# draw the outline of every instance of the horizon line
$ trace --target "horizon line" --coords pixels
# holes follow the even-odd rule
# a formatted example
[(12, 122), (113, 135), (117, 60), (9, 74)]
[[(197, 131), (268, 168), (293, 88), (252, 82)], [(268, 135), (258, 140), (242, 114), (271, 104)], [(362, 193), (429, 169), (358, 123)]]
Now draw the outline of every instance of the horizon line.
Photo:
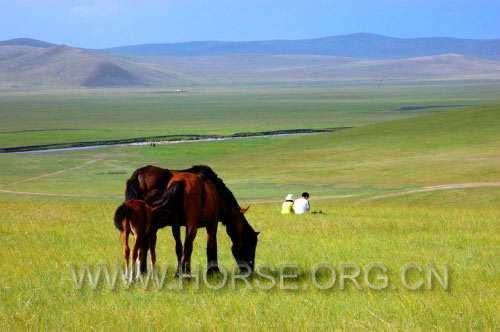
[(380, 37), (403, 40), (434, 39), (474, 40), (475, 41), (496, 41), (500, 40), (500, 37), (496, 38), (467, 38), (461, 37), (439, 36), (415, 37), (396, 37), (377, 33), (365, 32), (356, 32), (352, 33), (333, 35), (325, 35), (320, 37), (302, 38), (282, 38), (264, 39), (242, 40), (219, 40), (215, 39), (169, 42), (170, 41), (162, 42), (153, 42), (139, 43), (125, 44), (114, 46), (97, 48), (74, 46), (70, 44), (50, 42), (46, 40), (30, 37), (18, 37), (0, 40), (1, 43), (18, 40), (29, 40), (51, 44), (55, 46), (67, 46), (77, 48), (96, 50), (102, 50), (126, 47), (130, 47), (152, 45), (170, 45), (179, 44), (202, 43), (242, 43), (265, 42), (294, 41), (319, 40), (324, 39), (342, 37), (350, 37), (360, 35)]

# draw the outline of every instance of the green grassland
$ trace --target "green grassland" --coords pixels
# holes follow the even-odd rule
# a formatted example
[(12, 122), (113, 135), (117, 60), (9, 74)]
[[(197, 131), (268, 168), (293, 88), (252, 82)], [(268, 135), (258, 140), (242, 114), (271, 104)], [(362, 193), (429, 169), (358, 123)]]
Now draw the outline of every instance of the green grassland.
[[(469, 329), (494, 330), (499, 328), (500, 246), (500, 187), (476, 185), (499, 183), (500, 177), (500, 107), (496, 105), (433, 111), (373, 121), (351, 115), (364, 108), (353, 103), (348, 116), (356, 128), (333, 133), (295, 137), (237, 140), (228, 142), (192, 143), (147, 147), (119, 147), (82, 151), (0, 155), (0, 237), (2, 241), (0, 279), (0, 328), (4, 330), (34, 328), (65, 329), (93, 328), (98, 329), (168, 328), (193, 330), (278, 328), (288, 330), (323, 328), (334, 329)], [(203, 163), (213, 166), (243, 204), (252, 203), (247, 219), (261, 232), (256, 264), (278, 265), (291, 262), (306, 270), (317, 263), (353, 262), (363, 265), (373, 262), (382, 262), (389, 267), (389, 275), (397, 287), (380, 291), (348, 289), (253, 290), (240, 283), (236, 289), (211, 290), (202, 286), (199, 290), (191, 283), (182, 291), (133, 288), (110, 291), (102, 283), (97, 290), (75, 289), (68, 270), (69, 264), (121, 263), (120, 247), (112, 221), (113, 210), (121, 202), (124, 182), (134, 168), (148, 163), (177, 168)], [(410, 262), (450, 266), (450, 288), (413, 291), (402, 289), (396, 280), (400, 266)], [(279, 215), (280, 200), (289, 192), (298, 193), (304, 190), (310, 191), (313, 209), (324, 213), (300, 217)], [(160, 264), (175, 264), (174, 246), (169, 229), (160, 231), (158, 254)], [(219, 237), (220, 263), (229, 270), (234, 264), (227, 236), (221, 226)], [(416, 103), (414, 94), (402, 103), (400, 90), (394, 99), (382, 101), (385, 94), (380, 94), (381, 110)], [(196, 239), (193, 260), (197, 265), (205, 262), (205, 236), (203, 230)], [(444, 185), (473, 184), (465, 189), (414, 191)], [(319, 112), (311, 118), (311, 126), (328, 127), (337, 122), (323, 123)], [(439, 103), (473, 103), (472, 92), (468, 97), (462, 90), (463, 97)], [(437, 104), (440, 97), (429, 89), (426, 101)], [(225, 126), (214, 123), (202, 130), (217, 130)], [(302, 123), (283, 122), (291, 127), (304, 127)], [(228, 131), (240, 130), (244, 125), (234, 124)], [(265, 122), (246, 125), (265, 126)], [(166, 279), (174, 280), (171, 272)], [(376, 101), (372, 109), (379, 109)]]
[[(45, 192), (55, 194), (71, 194), (102, 198), (120, 198), (124, 182), (134, 169), (148, 163), (168, 166), (175, 169), (201, 163), (213, 166), (241, 199), (280, 199), (285, 191), (297, 192), (306, 187), (318, 196), (355, 194), (362, 195), (400, 191), (441, 184), (467, 182), (498, 181), (498, 133), (500, 128), (497, 106), (485, 106), (376, 124), (328, 134), (279, 138), (268, 138), (241, 140), (226, 142), (176, 144), (153, 147), (127, 147), (105, 148), (88, 151), (60, 152), (1, 155), (2, 175), (0, 182), (6, 190)], [(61, 174), (49, 175), (60, 170), (66, 170)], [(34, 181), (24, 181), (34, 177)]]
[(415, 105), (449, 105), (475, 105), (497, 99), (496, 93), (499, 87), (497, 83), (483, 84), (477, 82), (468, 84), (434, 83), (406, 85), (390, 85), (386, 84), (359, 86), (340, 85), (328, 86), (289, 86), (215, 88), (193, 87), (180, 94), (170, 90), (76, 90), (36, 92), (0, 92), (0, 147), (130, 138), (177, 134), (229, 134), (240, 132), (284, 129), (356, 126), (393, 119), (410, 117), (431, 111), (441, 111), (447, 108), (410, 111), (396, 111), (400, 106)]

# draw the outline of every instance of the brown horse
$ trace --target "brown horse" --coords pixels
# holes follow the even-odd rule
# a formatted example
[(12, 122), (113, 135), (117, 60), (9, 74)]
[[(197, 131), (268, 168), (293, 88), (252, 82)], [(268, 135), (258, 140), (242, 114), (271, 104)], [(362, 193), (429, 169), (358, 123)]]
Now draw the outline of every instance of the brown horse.
[[(122, 243), (125, 262), (125, 274), (131, 282), (135, 272), (137, 279), (140, 273), (147, 273), (147, 252), (151, 249), (151, 261), (154, 270), (156, 263), (156, 250), (157, 230), (167, 225), (166, 220), (179, 220), (180, 216), (175, 207), (182, 204), (181, 195), (182, 188), (175, 186), (170, 191), (166, 190), (164, 195), (170, 198), (168, 201), (171, 207), (162, 204), (152, 207), (143, 200), (132, 199), (125, 202), (119, 206), (115, 212), (114, 219), (115, 226), (120, 232), (120, 239)], [(132, 253), (132, 264), (129, 270), (130, 250), (128, 240), (130, 234), (134, 235), (135, 239), (134, 247)], [(134, 272), (136, 261), (138, 266)]]
[[(115, 212), (114, 221), (115, 226), (120, 232), (120, 239), (122, 243), (125, 262), (125, 275), (131, 282), (134, 275), (134, 270), (135, 262), (139, 259), (141, 271), (145, 272), (147, 251), (151, 249), (151, 261), (154, 270), (156, 262), (156, 253), (155, 249), (156, 241), (156, 228), (152, 220), (153, 209), (141, 200), (129, 200), (118, 207)], [(129, 270), (130, 248), (128, 242), (130, 233), (135, 236), (135, 241), (132, 253), (132, 265)], [(137, 276), (139, 275), (139, 267), (136, 268)]]
[[(124, 202), (120, 205), (115, 212), (114, 220), (115, 226), (120, 232), (120, 240), (122, 244), (125, 263), (125, 276), (131, 282), (135, 274), (137, 279), (140, 273), (147, 273), (147, 252), (151, 249), (151, 262), (154, 271), (156, 264), (156, 247), (157, 233), (158, 229), (166, 226), (165, 219), (176, 220), (177, 216), (174, 211), (168, 210), (162, 205), (153, 208), (144, 201), (135, 199)], [(132, 264), (130, 267), (130, 249), (128, 241), (131, 233), (135, 238), (134, 247), (132, 253)], [(243, 214), (248, 211), (249, 207), (240, 210)]]
[[(127, 182), (126, 191), (126, 200), (137, 199), (144, 200), (153, 206), (152, 220), (155, 227), (160, 228), (168, 225), (172, 226), (172, 232), (176, 242), (176, 251), (178, 263), (178, 272), (189, 274), (192, 249), (198, 228), (205, 227), (207, 231), (207, 266), (210, 272), (218, 271), (217, 246), (216, 236), (219, 220), (226, 226), (226, 231), (232, 241), (232, 253), (241, 269), (247, 272), (253, 271), (255, 262), (255, 254), (258, 232), (254, 231), (244, 216), (245, 209), (241, 209), (234, 196), (212, 169), (206, 166), (195, 166), (186, 170), (168, 170), (153, 166), (146, 166), (135, 171)], [(180, 226), (186, 226), (186, 234), (183, 246), (180, 237)]]

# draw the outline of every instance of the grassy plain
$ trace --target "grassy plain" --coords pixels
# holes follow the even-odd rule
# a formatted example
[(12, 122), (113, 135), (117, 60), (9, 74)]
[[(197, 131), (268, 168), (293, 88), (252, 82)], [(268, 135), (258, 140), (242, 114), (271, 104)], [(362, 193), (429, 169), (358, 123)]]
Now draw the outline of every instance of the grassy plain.
[[(427, 113), (413, 114), (411, 118), (380, 121), (337, 133), (296, 137), (185, 144), (151, 147), (121, 147), (72, 152), (0, 155), (0, 236), (3, 248), (0, 252), (0, 328), (4, 330), (33, 328), (66, 329), (92, 328), (97, 329), (169, 328), (195, 330), (277, 328), (289, 330), (321, 328), (336, 329), (471, 329), (494, 330), (499, 328), (500, 248), (500, 186), (408, 192), (442, 184), (492, 184), (500, 182), (500, 107), (493, 105)], [(184, 290), (127, 289), (108, 290), (103, 282), (97, 290), (75, 289), (68, 268), (69, 264), (121, 263), (120, 248), (112, 221), (113, 210), (121, 201), (124, 182), (134, 168), (147, 163), (183, 168), (200, 162), (213, 166), (243, 204), (253, 203), (247, 218), (261, 233), (256, 264), (298, 264), (303, 271), (322, 261), (338, 266), (339, 262), (353, 262), (363, 265), (376, 261), (388, 265), (391, 288), (380, 291), (349, 288), (339, 291), (338, 284), (331, 289), (269, 290), (245, 289), (243, 284), (217, 291), (191, 284)], [(413, 291), (402, 289), (398, 269), (409, 262), (450, 266), (450, 288)], [(288, 192), (298, 193), (304, 190), (311, 192), (313, 209), (324, 213), (302, 217), (279, 215), (280, 200)], [(174, 251), (170, 233), (168, 229), (160, 231), (159, 264), (174, 264)], [(234, 266), (227, 237), (222, 227), (219, 234), (219, 254), (222, 265), (228, 269)], [(205, 260), (205, 234), (200, 232), (195, 245), (193, 261), (202, 265)], [(399, 100), (385, 102), (393, 107), (401, 105)], [(299, 285), (311, 285), (303, 275)], [(325, 126), (318, 115), (316, 126)], [(472, 97), (465, 97), (460, 103), (469, 103)], [(173, 281), (173, 273), (168, 273), (166, 281)]]
[(397, 85), (391, 84), (372, 85), (294, 86), (252, 86), (215, 88), (193, 87), (182, 93), (176, 93), (172, 90), (72, 90), (37, 92), (0, 92), (0, 147), (130, 138), (174, 134), (230, 134), (238, 132), (284, 129), (356, 126), (393, 119), (410, 117), (433, 110), (394, 111), (402, 106), (415, 105), (474, 105), (494, 100), (499, 84), (468, 83), (464, 85), (437, 83)]

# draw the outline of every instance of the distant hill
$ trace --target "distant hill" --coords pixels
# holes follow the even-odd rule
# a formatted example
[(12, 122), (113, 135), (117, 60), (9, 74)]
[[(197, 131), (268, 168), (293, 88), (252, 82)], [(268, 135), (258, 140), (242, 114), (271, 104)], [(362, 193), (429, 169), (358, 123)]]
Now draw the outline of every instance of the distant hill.
[(53, 47), (58, 45), (47, 42), (29, 38), (15, 38), (17, 39), (13, 39), (2, 41), (0, 41), (0, 46), (26, 46), (44, 48)]
[(437, 55), (450, 53), (489, 59), (500, 59), (500, 39), (484, 40), (445, 38), (438, 37), (432, 38), (415, 38), (409, 39), (389, 37), (374, 34), (359, 33), (350, 35), (334, 36), (314, 39), (231, 42), (208, 41), (177, 43), (155, 44), (147, 44), (110, 48), (103, 51), (114, 54), (137, 56), (198, 56), (244, 54), (291, 55), (326, 55), (344, 57), (379, 59), (406, 58)]
[(153, 64), (144, 64), (106, 55), (66, 46), (41, 47), (0, 45), (0, 86), (7, 87), (39, 86), (48, 87), (120, 87), (143, 86), (176, 84), (183, 81), (177, 75), (166, 71)]
[(192, 78), (200, 83), (215, 83), (224, 84), (242, 82), (258, 83), (273, 82), (303, 82), (326, 81), (414, 81), (437, 80), (492, 79), (500, 79), (500, 61), (475, 58), (454, 54), (397, 59), (370, 60), (330, 56), (302, 55), (231, 55), (209, 56), (173, 57), (146, 57), (141, 60), (154, 62), (168, 71), (173, 71)]
[[(228, 43), (210, 42), (133, 46), (104, 51), (83, 49), (57, 45), (32, 39), (16, 39), (0, 42), (0, 88), (53, 87), (117, 87), (182, 86), (188, 84), (219, 84), (285, 82), (396, 81), (454, 80), (486, 79), (500, 80), (500, 61), (495, 59), (497, 41), (482, 41), (428, 38), (408, 40), (365, 34), (310, 40)], [(459, 48), (467, 54), (444, 52)], [(305, 54), (314, 52), (332, 54)]]

